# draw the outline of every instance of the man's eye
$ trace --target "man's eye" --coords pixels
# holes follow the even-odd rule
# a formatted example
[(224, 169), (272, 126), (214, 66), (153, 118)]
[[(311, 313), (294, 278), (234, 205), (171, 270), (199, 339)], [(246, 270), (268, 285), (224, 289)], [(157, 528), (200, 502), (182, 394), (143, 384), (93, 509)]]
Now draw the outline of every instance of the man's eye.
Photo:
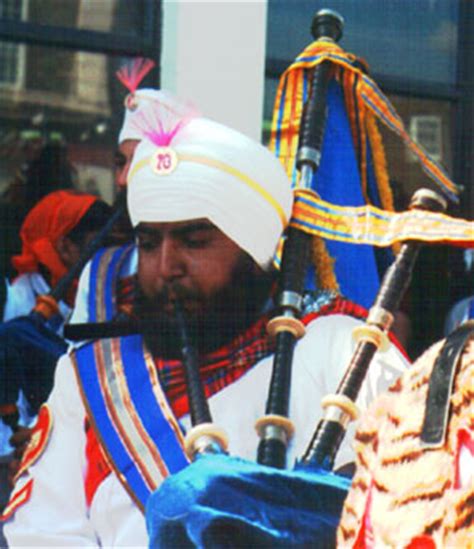
[(194, 249), (203, 248), (207, 246), (211, 239), (207, 236), (201, 236), (195, 235), (197, 236), (188, 236), (185, 240), (185, 245), (189, 248)]
[(150, 251), (154, 250), (157, 246), (158, 245), (156, 241), (151, 239), (147, 239), (139, 238), (137, 240), (137, 244), (139, 249), (145, 251)]

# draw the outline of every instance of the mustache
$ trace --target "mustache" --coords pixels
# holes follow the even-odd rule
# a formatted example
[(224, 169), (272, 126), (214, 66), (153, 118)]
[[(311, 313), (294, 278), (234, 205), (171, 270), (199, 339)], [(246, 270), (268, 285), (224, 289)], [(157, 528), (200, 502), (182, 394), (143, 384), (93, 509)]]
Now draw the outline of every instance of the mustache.
[(142, 317), (142, 320), (159, 319), (171, 321), (174, 316), (175, 307), (178, 305), (188, 314), (192, 314), (191, 311), (198, 309), (207, 308), (209, 304), (204, 296), (198, 291), (174, 284), (166, 286), (152, 295), (145, 295), (142, 290), (138, 287), (135, 302), (135, 310), (138, 314), (138, 318)]
[(200, 289), (185, 287), (178, 281), (171, 282), (156, 290), (153, 295), (144, 292), (139, 283), (135, 289), (135, 298), (134, 315), (139, 325), (147, 346), (153, 354), (170, 358), (181, 358), (182, 344), (180, 333), (180, 324), (176, 314), (177, 308), (181, 308), (189, 335), (201, 354), (217, 349), (224, 343), (231, 340), (239, 331), (248, 327), (269, 298), (271, 285), (274, 281), (274, 273), (255, 273), (251, 267), (250, 260), (239, 265), (226, 286), (217, 291), (207, 294), (203, 293)]
[(161, 307), (174, 304), (175, 302), (198, 301), (203, 301), (204, 299), (200, 292), (185, 287), (179, 284), (174, 284), (165, 286), (160, 290), (149, 296), (145, 296), (140, 292), (139, 298), (146, 301), (151, 307)]

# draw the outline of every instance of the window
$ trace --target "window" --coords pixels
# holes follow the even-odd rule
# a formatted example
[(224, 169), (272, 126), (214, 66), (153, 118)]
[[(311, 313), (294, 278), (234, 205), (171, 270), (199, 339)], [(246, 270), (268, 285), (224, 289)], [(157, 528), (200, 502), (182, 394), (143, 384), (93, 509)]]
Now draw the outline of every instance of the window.
[[(97, 193), (110, 202), (114, 198), (113, 169), (113, 155), (123, 117), (123, 100), (127, 92), (115, 77), (116, 70), (125, 62), (136, 56), (153, 57), (158, 63), (159, 49), (159, 24), (160, 2), (155, 0), (40, 0), (0, 0), (0, 139), (2, 146), (0, 153), (0, 191), (4, 190), (36, 153), (41, 144), (59, 139), (67, 146), (68, 156), (76, 171), (76, 184), (79, 188)], [(156, 67), (147, 78), (148, 85), (155, 86), (159, 83), (159, 71)]]
[[(0, 87), (6, 87), (17, 88), (23, 86), (24, 70), (24, 46), (0, 41)], [(27, 0), (0, 0), (0, 17), (21, 21), (26, 19), (28, 5)]]
[(440, 115), (415, 115), (410, 117), (409, 128), (409, 132), (412, 138), (420, 145), (424, 148), (431, 158), (437, 161), (441, 161), (443, 156), (442, 153), (442, 120)]

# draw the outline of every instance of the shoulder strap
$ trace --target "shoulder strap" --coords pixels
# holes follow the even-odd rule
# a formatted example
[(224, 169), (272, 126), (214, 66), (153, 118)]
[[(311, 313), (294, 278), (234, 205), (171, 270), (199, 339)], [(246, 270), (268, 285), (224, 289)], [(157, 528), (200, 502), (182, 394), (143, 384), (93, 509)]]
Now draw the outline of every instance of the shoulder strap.
[(429, 382), (425, 414), (421, 435), (421, 442), (424, 447), (438, 448), (444, 444), (446, 436), (451, 397), (455, 376), (463, 351), (467, 344), (474, 336), (474, 320), (463, 323), (447, 337), (433, 367)]
[(183, 447), (183, 437), (178, 423), (160, 386), (152, 358), (144, 349), (141, 335), (112, 339), (104, 339), (82, 346), (72, 356), (80, 386), (81, 394), (93, 428), (106, 453), (117, 476), (136, 503), (143, 510), (149, 496), (168, 474), (177, 472), (188, 464)]
[(133, 248), (133, 244), (129, 244), (119, 247), (104, 248), (95, 254), (92, 260), (91, 265), (89, 282), (88, 305), (88, 316), (89, 322), (106, 322), (112, 320), (116, 313), (116, 284), (122, 267), (132, 252)]

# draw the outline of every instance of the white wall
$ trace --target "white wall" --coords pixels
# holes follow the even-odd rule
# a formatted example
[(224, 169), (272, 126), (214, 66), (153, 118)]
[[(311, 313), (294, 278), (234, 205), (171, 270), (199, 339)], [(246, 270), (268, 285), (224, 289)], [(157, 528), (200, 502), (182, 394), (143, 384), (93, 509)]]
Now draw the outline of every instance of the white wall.
[(266, 22), (267, 5), (265, 0), (242, 1), (219, 0), (210, 1), (190, 0), (163, 0), (163, 34), (161, 68), (161, 88), (172, 90), (181, 97), (191, 99), (204, 115), (235, 128), (260, 141), (263, 112), (263, 100)]

